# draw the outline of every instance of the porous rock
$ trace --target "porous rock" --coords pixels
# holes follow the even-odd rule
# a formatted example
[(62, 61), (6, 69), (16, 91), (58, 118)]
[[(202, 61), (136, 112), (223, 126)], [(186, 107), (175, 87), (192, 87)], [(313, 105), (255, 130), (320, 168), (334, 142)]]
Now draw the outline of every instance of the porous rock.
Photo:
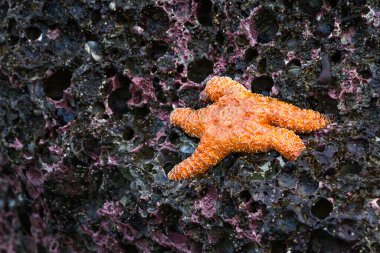
[[(193, 0), (121, 1), (117, 0), (53, 1), (1, 1), (0, 9), (0, 252), (379, 252), (380, 176), (380, 100), (379, 15), (380, 7), (375, 0), (349, 1), (320, 0), (306, 1), (243, 1)], [(288, 163), (275, 151), (250, 155), (232, 154), (202, 177), (180, 182), (169, 181), (166, 174), (176, 164), (190, 155), (190, 150), (199, 142), (169, 124), (169, 114), (176, 107), (202, 108), (208, 104), (200, 95), (206, 81), (213, 75), (231, 76), (253, 91), (329, 115), (334, 121), (328, 128), (302, 137), (308, 148), (299, 159)]]

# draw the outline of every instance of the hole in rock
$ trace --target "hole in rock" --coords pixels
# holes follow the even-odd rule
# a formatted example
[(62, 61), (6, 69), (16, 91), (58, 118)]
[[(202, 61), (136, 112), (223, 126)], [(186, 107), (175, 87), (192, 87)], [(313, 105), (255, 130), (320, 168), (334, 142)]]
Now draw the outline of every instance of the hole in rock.
[(342, 165), (340, 172), (341, 175), (351, 175), (360, 174), (362, 168), (358, 162), (354, 161), (355, 162), (349, 162)]
[(317, 97), (316, 96), (317, 107), (316, 107), (318, 111), (323, 113), (328, 114), (339, 115), (338, 104), (338, 100), (332, 98), (327, 94), (322, 94)]
[(293, 8), (293, 4), (294, 4), (293, 0), (283, 0), (284, 4), (285, 7), (290, 9)]
[(252, 80), (252, 85), (251, 89), (253, 93), (257, 93), (262, 94), (268, 96), (274, 84), (274, 83), (273, 79), (269, 76), (260, 76)]
[(55, 71), (50, 76), (46, 77), (43, 84), (44, 88), (45, 95), (50, 98), (54, 100), (59, 100), (63, 98), (63, 94), (64, 90), (68, 88), (71, 84), (72, 72), (67, 69), (59, 69)]
[(144, 169), (149, 170), (147, 171), (151, 171), (154, 167), (154, 165), (150, 163), (146, 164), (143, 165)]
[(117, 77), (119, 82), (122, 89), (128, 90), (130, 85), (131, 80), (127, 77), (123, 75), (119, 74), (118, 75)]
[(175, 145), (178, 144), (179, 136), (175, 131), (171, 131), (168, 136), (168, 139), (171, 143)]
[(323, 219), (330, 215), (333, 209), (333, 205), (330, 201), (325, 198), (320, 198), (314, 203), (311, 209), (311, 211), (312, 215), (318, 218)]
[(371, 78), (371, 71), (368, 69), (363, 69), (358, 71), (359, 73), (362, 77), (362, 78), (367, 79)]
[(236, 43), (239, 47), (243, 47), (247, 45), (248, 45), (249, 42), (245, 35), (242, 34), (238, 36), (235, 41)]
[(205, 58), (201, 58), (203, 59), (192, 61), (188, 66), (188, 78), (192, 81), (199, 83), (203, 81), (207, 76), (213, 73), (213, 62)]
[(252, 201), (249, 206), (248, 210), (252, 213), (253, 213), (257, 212), (260, 207), (260, 203), (256, 201)]
[(274, 253), (285, 253), (286, 251), (286, 243), (282, 241), (273, 241), (271, 244), (271, 251), (269, 252)]
[(305, 196), (314, 194), (318, 189), (319, 185), (318, 181), (314, 180), (313, 179), (306, 176), (302, 176), (299, 181), (297, 186), (297, 190), (300, 194), (305, 195)]
[(230, 193), (224, 192), (223, 195), (222, 199), (223, 213), (227, 218), (231, 218), (236, 215), (237, 211), (236, 205), (235, 205), (234, 201), (229, 194)]
[[(175, 82), (173, 85), (173, 86), (175, 89), (179, 89), (181, 87), (181, 83), (179, 82)], [(185, 82), (186, 82), (186, 80), (182, 81)]]
[(251, 199), (251, 195), (249, 191), (250, 190), (244, 190), (239, 193), (239, 197), (245, 202), (247, 202)]
[[(49, 252), (41, 243), (37, 243), (36, 248), (38, 253), (47, 253)], [(5, 250), (0, 252), (5, 253), (6, 253)]]
[(123, 132), (122, 135), (124, 140), (128, 141), (132, 139), (134, 136), (134, 132), (133, 128), (129, 127), (126, 127)]
[(160, 84), (160, 80), (156, 77), (154, 77), (153, 80), (153, 86), (155, 90), (155, 93), (157, 98), (160, 102), (165, 103), (167, 102), (165, 94)]
[(0, 6), (0, 20), (3, 21), (3, 20), (7, 15), (9, 8), (8, 4), (4, 2), (4, 4), (3, 2)]
[(223, 32), (219, 31), (216, 33), (215, 41), (220, 45), (222, 45), (225, 40), (225, 34), (224, 36)]
[[(91, 153), (98, 155), (100, 154), (101, 150), (100, 146), (98, 144), (99, 140), (94, 138), (95, 139), (88, 139), (83, 142), (83, 148), (85, 148), (85, 150)], [(82, 166), (82, 161), (78, 161), (80, 162), (80, 166)], [(78, 147), (78, 150), (82, 149), (80, 148), (82, 147)]]
[(342, 59), (342, 51), (340, 50), (336, 50), (331, 56), (330, 58), (332, 62), (337, 63), (339, 63)]
[(155, 153), (154, 154), (154, 149), (152, 147), (145, 145), (138, 151), (138, 153), (137, 154), (139, 158), (144, 159), (151, 159), (153, 158)]
[(286, 66), (287, 72), (292, 75), (294, 76), (298, 76), (301, 70), (301, 64), (300, 60), (296, 59), (292, 59), (294, 60), (289, 61), (287, 65)]
[(131, 23), (133, 19), (133, 14), (131, 12), (133, 11), (127, 11), (119, 12), (119, 10), (116, 14), (116, 15), (115, 19), (118, 24), (123, 25), (128, 22)]
[(24, 208), (21, 207), (17, 208), (17, 215), (19, 219), (22, 229), (30, 235), (31, 233), (31, 224), (28, 211), (30, 211), (29, 208)]
[(263, 58), (259, 61), (257, 69), (259, 73), (263, 74), (264, 73), (266, 72), (267, 64), (266, 58)]
[(181, 64), (177, 66), (176, 70), (178, 73), (182, 73), (184, 70), (184, 65)]
[(114, 76), (117, 74), (117, 69), (115, 67), (111, 66), (108, 66), (104, 68), (104, 73), (107, 78)]
[(139, 252), (138, 248), (134, 245), (129, 244), (125, 244), (124, 246), (123, 244), (122, 250), (123, 248), (123, 252), (134, 253), (139, 253)]
[(144, 219), (137, 213), (135, 213), (131, 215), (131, 216), (128, 220), (128, 221), (135, 229), (139, 231), (143, 231), (145, 229), (146, 225)]
[(268, 43), (274, 39), (279, 29), (279, 26), (276, 20), (276, 15), (270, 10), (266, 9), (262, 10), (259, 14), (255, 16), (254, 20), (255, 24), (255, 30), (256, 30), (258, 34), (257, 38), (257, 42), (265, 44), (266, 43)]
[(301, 63), (299, 59), (292, 59), (292, 60), (288, 62), (287, 66), (291, 67), (292, 66), (296, 66), (301, 67)]
[(161, 165), (162, 165), (164, 170), (166, 174), (177, 164), (183, 160), (179, 157), (177, 152), (171, 151), (166, 149), (162, 149), (160, 152), (158, 157)]
[(192, 22), (186, 21), (184, 25), (185, 25), (185, 27), (193, 28), (194, 26), (194, 24)]
[(148, 46), (146, 50), (147, 54), (148, 57), (154, 60), (156, 60), (163, 56), (167, 52), (168, 48), (168, 44), (163, 41), (154, 41)]
[[(234, 253), (234, 244), (232, 240), (227, 237), (229, 236), (224, 236), (213, 246), (214, 250), (214, 253)], [(225, 224), (228, 225), (230, 224)]]
[(33, 41), (37, 40), (40, 36), (41, 35), (41, 31), (38, 27), (30, 26), (31, 27), (27, 27), (25, 31), (26, 33), (27, 38)]
[(180, 219), (182, 215), (182, 212), (176, 209), (175, 208), (168, 204), (161, 204), (163, 205), (159, 206), (157, 214), (163, 225), (164, 225), (167, 227), (176, 226), (179, 222)]
[(311, 0), (307, 1), (301, 0), (294, 1), (298, 3), (298, 6), (303, 12), (308, 13), (311, 15), (315, 15), (321, 8), (323, 4), (323, 0)]
[(260, 252), (259, 247), (256, 243), (249, 243), (245, 245), (240, 249), (242, 250), (237, 252), (244, 253), (256, 253)]
[(338, 0), (327, 0), (327, 3), (332, 7), (336, 7)]
[(258, 52), (257, 49), (253, 48), (249, 48), (245, 51), (245, 55), (244, 59), (246, 63), (250, 63), (253, 60), (258, 56)]
[(213, 13), (212, 12), (212, 2), (209, 0), (199, 0), (197, 4), (196, 12), (196, 16), (200, 24), (204, 26), (211, 26), (212, 24)]
[(105, 107), (103, 103), (101, 102), (96, 102), (92, 104), (92, 112), (95, 114), (101, 114), (105, 111)]
[(322, 252), (340, 253), (343, 252), (350, 252), (351, 245), (348, 243), (344, 241), (339, 238), (331, 236), (329, 233), (321, 230), (316, 230), (311, 233), (311, 238), (309, 243), (307, 252), (313, 253)]
[(138, 107), (133, 107), (132, 113), (137, 117), (143, 118), (147, 116), (150, 112), (149, 108), (145, 105), (144, 106)]
[(119, 116), (128, 112), (128, 107), (127, 102), (131, 97), (131, 95), (128, 89), (120, 88), (118, 89), (117, 89), (111, 93), (108, 99), (108, 104), (110, 108), (115, 115)]
[(7, 30), (10, 35), (9, 38), (10, 38), (9, 43), (11, 45), (15, 45), (19, 40), (19, 36), (17, 28), (17, 22), (14, 18), (10, 18), (8, 21), (8, 25)]
[(369, 48), (375, 48), (377, 46), (378, 40), (373, 37), (369, 38), (367, 38), (365, 42), (365, 46)]
[(17, 22), (15, 18), (10, 18), (8, 21), (8, 28), (7, 26), (8, 30), (7, 28), (8, 32), (9, 32), (13, 35), (16, 35), (17, 33)]
[(169, 27), (169, 19), (167, 13), (161, 8), (159, 7), (149, 6), (145, 8), (144, 8), (141, 15), (142, 15), (140, 21), (141, 26), (144, 30), (145, 31), (152, 35), (160, 35), (165, 34), (166, 31)]
[(91, 15), (91, 20), (92, 24), (96, 24), (98, 22), (102, 19), (102, 16), (100, 12), (98, 11), (93, 11)]

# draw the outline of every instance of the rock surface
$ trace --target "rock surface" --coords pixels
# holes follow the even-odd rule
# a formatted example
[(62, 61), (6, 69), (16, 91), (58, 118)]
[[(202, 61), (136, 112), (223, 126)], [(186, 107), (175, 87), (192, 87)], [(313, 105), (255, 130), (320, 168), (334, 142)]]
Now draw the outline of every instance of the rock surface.
[[(380, 6), (373, 0), (250, 1), (184, 0), (148, 1), (52, 0), (48, 1), (1, 1), (0, 9), (0, 252), (297, 252), (380, 252), (379, 214), (380, 205)], [(198, 141), (169, 124), (169, 114), (176, 107), (200, 108), (207, 105), (200, 93), (206, 81), (213, 75), (226, 75), (240, 82), (253, 91), (329, 115), (336, 122), (328, 128), (302, 138), (308, 148), (298, 160), (289, 162), (274, 151), (252, 155), (233, 154), (204, 176), (193, 180), (174, 182), (168, 180), (166, 174), (176, 164), (190, 155)]]

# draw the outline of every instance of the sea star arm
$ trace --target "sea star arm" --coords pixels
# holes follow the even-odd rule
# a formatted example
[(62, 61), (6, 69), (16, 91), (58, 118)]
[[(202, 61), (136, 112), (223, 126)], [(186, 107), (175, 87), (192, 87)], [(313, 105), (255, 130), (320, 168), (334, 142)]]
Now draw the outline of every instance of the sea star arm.
[(289, 160), (293, 160), (297, 158), (301, 153), (306, 148), (301, 138), (292, 131), (284, 128), (275, 127), (274, 129), (269, 132), (266, 136), (267, 141), (271, 143), (273, 149), (274, 149), (282, 155)]
[(204, 130), (204, 126), (201, 122), (202, 118), (203, 110), (193, 110), (189, 108), (178, 108), (173, 111), (170, 116), (170, 121), (173, 125), (181, 127), (186, 133), (192, 136), (200, 138), (202, 135)]
[(202, 138), (199, 145), (195, 150), (194, 154), (175, 166), (168, 174), (168, 179), (175, 180), (186, 179), (205, 172), (210, 168), (215, 165), (219, 163), (228, 153), (219, 146), (215, 145), (214, 141), (207, 138)]
[(230, 142), (234, 144), (232, 147), (233, 152), (240, 152), (249, 153), (264, 152), (269, 150), (272, 148), (272, 144), (268, 139), (268, 134), (272, 131), (274, 127), (269, 125), (263, 124), (259, 124), (252, 122), (246, 122), (243, 126), (233, 130), (231, 136), (231, 140)]
[[(261, 125), (259, 130), (257, 126), (258, 125), (248, 124), (245, 128), (241, 130), (241, 133), (237, 133), (237, 136), (239, 136), (239, 141), (234, 141), (239, 145), (235, 145), (234, 152), (238, 152), (253, 153), (269, 151), (269, 150), (274, 149), (284, 156), (287, 160), (292, 160), (296, 159), (305, 148), (305, 147), (300, 137), (290, 130), (282, 128), (270, 126), (271, 125)], [(252, 129), (257, 129), (254, 133)]]
[(220, 98), (226, 95), (230, 95), (234, 93), (248, 92), (248, 91), (244, 86), (228, 77), (218, 77), (216, 76), (209, 80), (206, 85), (205, 90), (206, 95), (213, 101), (215, 102), (219, 100), (219, 98)]
[(271, 110), (269, 115), (271, 124), (284, 128), (290, 129), (296, 132), (306, 133), (320, 129), (325, 127), (330, 123), (329, 119), (325, 116), (315, 111), (303, 109), (290, 104), (273, 99), (270, 103), (269, 102)]

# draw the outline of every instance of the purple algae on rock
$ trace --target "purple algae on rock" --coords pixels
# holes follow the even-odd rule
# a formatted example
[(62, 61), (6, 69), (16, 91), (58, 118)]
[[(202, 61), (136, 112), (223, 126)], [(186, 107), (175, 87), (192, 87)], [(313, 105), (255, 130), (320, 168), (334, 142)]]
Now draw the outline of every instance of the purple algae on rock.
[[(380, 138), (380, 59), (379, 44), (380, 5), (374, 0), (352, 1), (315, 0), (309, 1), (220, 1), (216, 0), (120, 1), (62, 1), (2, 1), (0, 5), (0, 252), (300, 252), (380, 252), (379, 234), (380, 198), (379, 190)], [(287, 162), (275, 151), (251, 155), (231, 154), (221, 163), (202, 177), (181, 182), (170, 182), (166, 176), (173, 166), (190, 155), (197, 141), (169, 124), (170, 111), (180, 107), (202, 108), (208, 105), (202, 94), (206, 80), (215, 75), (231, 77), (255, 92), (329, 115), (334, 123), (327, 128), (302, 138), (309, 148), (297, 161)]]

